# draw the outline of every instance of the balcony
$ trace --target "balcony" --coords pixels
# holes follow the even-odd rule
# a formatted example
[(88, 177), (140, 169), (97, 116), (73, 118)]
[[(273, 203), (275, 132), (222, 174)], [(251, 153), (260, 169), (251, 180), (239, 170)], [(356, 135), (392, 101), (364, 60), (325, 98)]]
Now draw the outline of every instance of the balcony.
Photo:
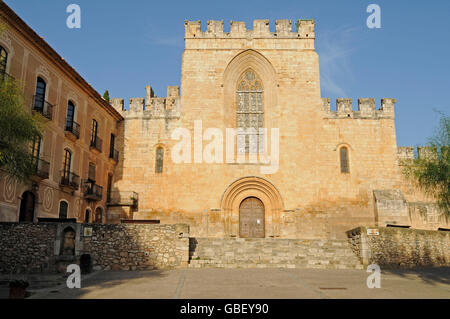
[(73, 121), (72, 122), (66, 121), (65, 131), (67, 136), (70, 138), (79, 139), (80, 137), (80, 125), (77, 123)]
[(103, 151), (102, 150), (102, 139), (97, 136), (96, 136), (92, 139), (91, 140), (90, 145), (90, 149), (99, 152)]
[(38, 182), (42, 180), (47, 179), (49, 178), (50, 164), (50, 163), (39, 158), (35, 157), (33, 159), (33, 164), (35, 168), (34, 175), (32, 176), (32, 180)]
[(52, 104), (40, 97), (35, 95), (33, 98), (32, 110), (40, 114), (49, 120), (52, 120), (53, 106)]
[(79, 187), (79, 183), (80, 179), (79, 176), (71, 172), (68, 172), (63, 170), (62, 172), (61, 170), (61, 176), (60, 185), (64, 188), (68, 188), (73, 191), (78, 189)]
[(113, 191), (108, 194), (107, 203), (108, 206), (126, 206), (137, 207), (138, 203), (139, 197), (138, 193), (131, 191), (126, 192), (128, 191), (123, 192), (119, 191)]
[(114, 160), (117, 163), (119, 160), (119, 151), (118, 151), (115, 149), (111, 149), (110, 151), (109, 158)]
[(85, 180), (82, 187), (84, 198), (90, 200), (99, 201), (102, 199), (103, 187), (99, 186), (100, 185), (95, 184), (95, 182), (89, 180)]

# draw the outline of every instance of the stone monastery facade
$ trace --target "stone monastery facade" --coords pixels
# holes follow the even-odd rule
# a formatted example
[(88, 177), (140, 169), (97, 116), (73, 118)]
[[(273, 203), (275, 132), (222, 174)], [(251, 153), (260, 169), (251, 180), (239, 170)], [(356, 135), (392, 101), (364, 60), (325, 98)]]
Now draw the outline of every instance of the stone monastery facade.
[[(369, 98), (358, 99), (358, 110), (354, 112), (352, 99), (338, 99), (335, 103), (320, 95), (319, 55), (315, 50), (315, 21), (297, 20), (295, 31), (291, 20), (276, 20), (276, 32), (269, 32), (269, 20), (255, 20), (251, 31), (241, 22), (231, 21), (230, 32), (224, 32), (224, 21), (208, 21), (207, 30), (202, 32), (200, 21), (185, 21), (185, 48), (182, 58), (181, 86), (168, 86), (166, 98), (156, 97), (151, 86), (146, 86), (146, 98), (131, 98), (129, 108), (125, 109), (123, 99), (112, 99), (110, 105), (72, 68), (1, 1), (0, 13), (10, 27), (0, 40), (0, 47), (7, 55), (5, 72), (24, 82), (24, 90), (33, 110), (48, 116), (49, 104), (51, 114), (39, 155), (44, 157), (49, 169), (28, 184), (19, 184), (5, 176), (0, 176), (0, 221), (20, 221), (37, 222), (39, 218), (51, 217), (74, 218), (79, 222), (119, 223), (125, 219), (158, 220), (162, 223), (188, 223), (192, 236), (215, 237), (337, 238), (345, 237), (345, 231), (358, 226), (388, 225), (432, 229), (448, 226), (435, 205), (401, 176), (401, 164), (414, 156), (413, 148), (397, 148), (395, 125), (395, 98), (386, 98), (379, 101)], [(42, 106), (36, 94), (44, 81), (45, 86)], [(424, 149), (419, 149), (419, 156), (426, 153)]]
[[(124, 110), (124, 99), (112, 99), (112, 105), (126, 119), (120, 123), (122, 156), (114, 177), (114, 189), (134, 189), (139, 195), (139, 206), (136, 210), (110, 209), (108, 216), (112, 222), (127, 214), (136, 219), (155, 219), (167, 223), (183, 222), (189, 224), (195, 236), (310, 238), (339, 238), (348, 230), (358, 225), (399, 225), (437, 229), (443, 222), (435, 206), (402, 178), (400, 163), (414, 156), (411, 148), (397, 148), (395, 125), (395, 98), (386, 98), (378, 102), (370, 98), (358, 98), (358, 110), (353, 112), (352, 99), (337, 99), (335, 108), (329, 99), (320, 97), (319, 55), (315, 51), (315, 22), (311, 20), (297, 20), (298, 30), (294, 32), (291, 20), (276, 20), (276, 32), (269, 32), (269, 20), (255, 20), (252, 30), (247, 30), (244, 22), (231, 21), (230, 32), (224, 32), (224, 21), (208, 21), (207, 30), (202, 32), (200, 21), (185, 21), (185, 49), (182, 57), (181, 94), (179, 87), (168, 87), (166, 98), (156, 98), (150, 86), (146, 86), (146, 98), (131, 98), (129, 109)], [(236, 137), (230, 149), (225, 144), (227, 128), (254, 128), (259, 132), (260, 127), (268, 129), (264, 134), (253, 136), (257, 143), (262, 142), (264, 153), (270, 157), (269, 165), (249, 161), (250, 154), (262, 155), (249, 146), (240, 148)], [(180, 152), (180, 135), (174, 134), (182, 128), (190, 132), (183, 144), (189, 161), (174, 164), (173, 155)], [(209, 162), (196, 155), (209, 150), (207, 145), (216, 142), (219, 138), (218, 157)], [(211, 127), (223, 132), (222, 137), (207, 133)], [(279, 144), (279, 155), (270, 147), (273, 141)], [(278, 136), (269, 136), (273, 128), (279, 128)], [(426, 210), (425, 217), (417, 213)]]

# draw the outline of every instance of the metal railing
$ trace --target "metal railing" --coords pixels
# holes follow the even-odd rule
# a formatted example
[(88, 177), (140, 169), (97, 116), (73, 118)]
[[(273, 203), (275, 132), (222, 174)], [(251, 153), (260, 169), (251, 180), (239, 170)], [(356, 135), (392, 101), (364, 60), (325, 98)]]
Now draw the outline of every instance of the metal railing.
[(50, 163), (46, 161), (36, 157), (33, 158), (35, 169), (35, 175), (43, 179), (48, 179), (49, 177), (50, 167)]
[(91, 138), (90, 147), (93, 148), (94, 148), (101, 152), (102, 150), (102, 139), (97, 136), (95, 136), (92, 140)]
[(68, 122), (66, 121), (65, 131), (72, 133), (78, 140), (80, 136), (80, 125), (77, 123), (73, 121), (72, 122)]
[(110, 151), (109, 158), (114, 159), (117, 163), (119, 160), (119, 151), (115, 149), (111, 149)]
[(107, 194), (107, 205), (112, 206), (131, 206), (136, 207), (138, 204), (139, 197), (138, 193), (131, 191), (112, 191)]
[(32, 110), (38, 112), (48, 119), (52, 120), (53, 107), (54, 106), (40, 96), (33, 95), (33, 99)]
[(85, 198), (87, 199), (96, 200), (100, 200), (102, 199), (103, 187), (96, 184), (92, 181), (88, 180), (84, 180), (82, 186), (83, 193)]
[(78, 189), (80, 180), (79, 176), (73, 173), (68, 171), (62, 170), (61, 173), (61, 177), (60, 184), (64, 186), (70, 187), (76, 189)]

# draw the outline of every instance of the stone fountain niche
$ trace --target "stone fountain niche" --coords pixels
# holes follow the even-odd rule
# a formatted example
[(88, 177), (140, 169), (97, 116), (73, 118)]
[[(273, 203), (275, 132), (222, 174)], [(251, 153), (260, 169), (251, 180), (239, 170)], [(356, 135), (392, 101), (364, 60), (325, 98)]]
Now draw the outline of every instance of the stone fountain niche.
[(75, 256), (75, 247), (76, 233), (74, 229), (72, 227), (68, 226), (68, 227), (64, 229), (63, 234), (62, 242), (60, 246), (60, 255), (63, 256)]
[(77, 264), (80, 256), (80, 252), (82, 249), (81, 232), (82, 228), (80, 224), (76, 224), (72, 223), (68, 224), (64, 223), (58, 225), (57, 229), (54, 252), (56, 261), (56, 267), (57, 271), (65, 273), (68, 265), (73, 264)]

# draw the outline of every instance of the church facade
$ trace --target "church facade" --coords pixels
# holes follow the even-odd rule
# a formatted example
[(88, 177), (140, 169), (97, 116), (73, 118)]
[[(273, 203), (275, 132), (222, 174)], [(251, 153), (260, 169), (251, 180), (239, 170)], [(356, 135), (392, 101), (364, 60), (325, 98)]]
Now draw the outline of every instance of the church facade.
[[(412, 216), (418, 208), (412, 202), (428, 201), (404, 181), (401, 172), (401, 161), (414, 156), (410, 148), (397, 148), (395, 125), (395, 98), (385, 98), (378, 102), (370, 98), (358, 99), (357, 110), (353, 110), (352, 99), (337, 99), (335, 111), (329, 99), (321, 97), (319, 63), (319, 57), (315, 49), (315, 24), (313, 20), (297, 20), (295, 32), (291, 20), (276, 20), (276, 32), (269, 32), (269, 20), (255, 20), (252, 30), (247, 30), (244, 22), (231, 21), (230, 32), (224, 32), (224, 21), (208, 21), (207, 30), (202, 32), (200, 21), (185, 21), (185, 48), (182, 58), (181, 87), (169, 87), (165, 98), (156, 97), (150, 85), (146, 87), (146, 98), (131, 98), (129, 109), (124, 110), (124, 99), (112, 99), (112, 105), (125, 119), (120, 123), (122, 156), (114, 177), (114, 190), (133, 189), (139, 193), (139, 206), (134, 209), (120, 207), (110, 210), (108, 216), (110, 223), (129, 215), (136, 219), (155, 219), (165, 223), (188, 222), (193, 236), (222, 237), (341, 238), (346, 231), (360, 225), (414, 226), (419, 222)], [(439, 215), (433, 207), (425, 203), (426, 210)], [(441, 222), (437, 221), (429, 227), (434, 228)]]

